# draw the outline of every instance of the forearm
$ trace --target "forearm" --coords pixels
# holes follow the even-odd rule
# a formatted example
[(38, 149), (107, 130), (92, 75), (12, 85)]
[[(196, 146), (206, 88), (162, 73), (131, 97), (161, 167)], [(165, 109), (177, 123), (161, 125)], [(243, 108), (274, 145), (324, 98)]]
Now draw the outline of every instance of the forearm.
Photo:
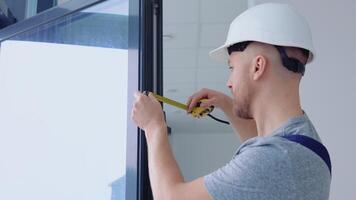
[(163, 125), (158, 128), (152, 130), (146, 133), (147, 142), (148, 148), (148, 154), (149, 170), (150, 180), (154, 198), (158, 200), (163, 199), (169, 199), (171, 195), (174, 191), (174, 187), (185, 181), (180, 171), (177, 163), (173, 155), (169, 142), (167, 132), (167, 127)]

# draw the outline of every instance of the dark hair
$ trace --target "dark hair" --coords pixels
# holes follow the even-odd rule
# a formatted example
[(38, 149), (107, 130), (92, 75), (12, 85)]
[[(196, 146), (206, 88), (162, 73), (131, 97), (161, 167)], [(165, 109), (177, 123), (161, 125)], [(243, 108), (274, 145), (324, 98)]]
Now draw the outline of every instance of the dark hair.
[[(286, 52), (286, 47), (274, 45), (277, 49), (281, 57), (282, 62), (283, 66), (287, 68), (287, 69), (296, 73), (301, 73), (303, 76), (305, 72), (305, 64), (307, 63), (300, 63), (302, 62), (295, 58), (293, 58), (288, 56)], [(227, 48), (228, 54), (231, 55), (231, 53), (236, 51), (243, 52), (252, 41), (244, 41), (246, 42), (242, 42), (236, 43), (232, 45)], [(308, 61), (309, 55), (309, 51), (305, 49), (301, 48), (298, 48), (307, 59)]]
[(236, 43), (232, 45), (227, 48), (228, 52), (228, 53), (230, 56), (232, 52), (237, 51), (243, 52), (251, 42), (252, 41), (246, 41), (244, 42)]

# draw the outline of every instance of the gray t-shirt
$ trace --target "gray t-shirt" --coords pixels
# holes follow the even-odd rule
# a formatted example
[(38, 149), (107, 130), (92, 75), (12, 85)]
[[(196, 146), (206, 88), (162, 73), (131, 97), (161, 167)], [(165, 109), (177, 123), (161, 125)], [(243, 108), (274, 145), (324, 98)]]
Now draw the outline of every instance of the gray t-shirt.
[(238, 149), (232, 160), (223, 167), (204, 177), (206, 187), (212, 198), (216, 200), (223, 200), (221, 199), (231, 200), (325, 200), (329, 198), (329, 193), (331, 180), (331, 176), (328, 168), (324, 161), (316, 154), (309, 149), (297, 143), (288, 140), (279, 136), (296, 134), (308, 136), (320, 142), (320, 139), (314, 127), (305, 113), (304, 115), (297, 117), (291, 119), (268, 136), (251, 138), (243, 143)]

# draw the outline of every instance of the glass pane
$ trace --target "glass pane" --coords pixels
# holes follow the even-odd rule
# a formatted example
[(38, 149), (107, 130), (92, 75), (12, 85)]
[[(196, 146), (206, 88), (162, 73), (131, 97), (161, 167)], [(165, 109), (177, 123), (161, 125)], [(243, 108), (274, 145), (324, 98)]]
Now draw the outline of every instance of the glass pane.
[[(19, 21), (24, 19), (28, 17), (27, 15), (26, 17), (26, 12), (29, 12), (31, 9), (34, 13), (33, 14), (39, 13), (52, 7), (66, 3), (73, 0), (1, 0), (2, 7), (5, 12), (4, 8), (5, 9), (8, 9), (7, 12), (10, 11), (15, 18)], [(78, 0), (74, 0), (72, 1), (76, 1)]]
[[(31, 17), (37, 14), (56, 6), (61, 5), (68, 2), (73, 0), (1, 0), (0, 3), (0, 20), (2, 24), (6, 21), (14, 23), (14, 22), (18, 22)], [(78, 0), (74, 0), (72, 1), (76, 1)]]
[(26, 32), (1, 43), (0, 67), (0, 199), (13, 200), (27, 199), (46, 200), (72, 200), (125, 199), (126, 150), (128, 99), (128, 84), (137, 82), (137, 78), (128, 79), (128, 0), (111, 0)]

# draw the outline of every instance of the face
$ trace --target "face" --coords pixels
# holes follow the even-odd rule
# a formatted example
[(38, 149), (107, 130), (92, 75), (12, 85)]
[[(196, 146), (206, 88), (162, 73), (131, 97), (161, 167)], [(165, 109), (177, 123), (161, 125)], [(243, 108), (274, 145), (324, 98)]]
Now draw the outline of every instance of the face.
[(244, 55), (244, 52), (232, 52), (229, 58), (229, 63), (230, 75), (227, 84), (228, 87), (232, 93), (234, 98), (234, 106), (233, 104), (234, 113), (239, 117), (245, 119), (252, 119), (251, 108), (250, 109), (252, 95), (252, 91), (251, 82), (249, 76), (250, 62), (246, 55)]

